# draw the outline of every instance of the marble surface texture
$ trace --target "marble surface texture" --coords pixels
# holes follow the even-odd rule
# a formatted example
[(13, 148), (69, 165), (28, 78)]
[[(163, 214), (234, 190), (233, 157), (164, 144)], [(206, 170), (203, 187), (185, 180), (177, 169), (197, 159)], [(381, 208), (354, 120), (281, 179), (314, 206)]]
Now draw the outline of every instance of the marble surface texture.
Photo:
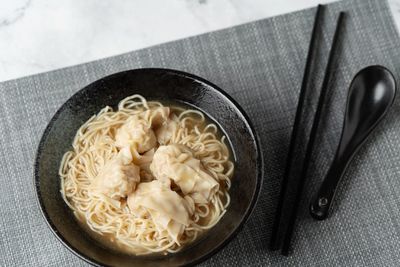
[[(315, 6), (319, 3), (327, 3), (331, 0), (167, 0), (121, 0), (117, 1), (105, 0), (60, 0), (56, 1), (40, 0), (0, 0), (0, 81), (3, 81), (85, 62), (134, 50), (161, 43), (228, 27), (268, 17)], [(394, 17), (398, 26), (400, 25), (400, 0), (389, 0)]]

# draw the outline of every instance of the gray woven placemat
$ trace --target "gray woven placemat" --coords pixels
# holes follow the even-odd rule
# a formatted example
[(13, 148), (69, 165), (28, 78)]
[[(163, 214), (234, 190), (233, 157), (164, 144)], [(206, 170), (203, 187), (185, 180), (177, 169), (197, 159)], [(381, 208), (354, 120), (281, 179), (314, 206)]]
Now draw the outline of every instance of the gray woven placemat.
[[(82, 266), (87, 265), (72, 254), (57, 241), (45, 224), (35, 200), (32, 182), (34, 156), (41, 135), (47, 123), (58, 107), (72, 94), (89, 83), (111, 73), (139, 67), (161, 67), (178, 69), (197, 74), (221, 86), (237, 100), (252, 118), (262, 142), (265, 155), (266, 174), (262, 192), (254, 212), (242, 231), (225, 249), (203, 264), (205, 266), (262, 265), (321, 266), (397, 266), (400, 261), (400, 122), (400, 104), (397, 99), (390, 113), (354, 160), (339, 191), (333, 214), (329, 220), (322, 222), (315, 222), (308, 216), (306, 200), (302, 202), (298, 226), (293, 241), (295, 248), (294, 254), (286, 258), (267, 250), (270, 231), (291, 130), (314, 16), (315, 8), (301, 11), (165, 44), (81, 65), (19, 79), (0, 83), (0, 266)], [(400, 72), (400, 41), (386, 1), (376, 0), (356, 0), (333, 3), (329, 6), (326, 14), (318, 68), (314, 70), (312, 83), (317, 90), (320, 84), (337, 14), (341, 9), (349, 12), (343, 45), (337, 68), (330, 87), (330, 101), (326, 114), (327, 119), (322, 128), (318, 149), (313, 162), (306, 192), (308, 199), (315, 191), (331, 160), (340, 134), (347, 88), (353, 75), (362, 67), (371, 64), (382, 64), (393, 70), (397, 77)], [(313, 107), (314, 100), (309, 100), (309, 107)]]

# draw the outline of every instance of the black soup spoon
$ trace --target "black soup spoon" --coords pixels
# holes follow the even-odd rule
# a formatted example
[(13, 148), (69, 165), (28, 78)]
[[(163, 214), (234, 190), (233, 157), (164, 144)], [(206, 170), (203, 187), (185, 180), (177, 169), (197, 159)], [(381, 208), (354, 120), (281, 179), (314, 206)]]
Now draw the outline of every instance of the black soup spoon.
[(337, 186), (345, 172), (347, 167), (355, 154), (362, 145), (371, 132), (375, 128), (385, 115), (394, 101), (396, 92), (396, 84), (395, 79), (390, 71), (382, 66), (375, 65), (367, 67), (358, 72), (352, 81), (349, 90), (342, 133), (338, 148), (331, 166), (317, 194), (313, 199), (310, 206), (310, 212), (312, 217), (318, 220), (322, 220), (327, 219)]

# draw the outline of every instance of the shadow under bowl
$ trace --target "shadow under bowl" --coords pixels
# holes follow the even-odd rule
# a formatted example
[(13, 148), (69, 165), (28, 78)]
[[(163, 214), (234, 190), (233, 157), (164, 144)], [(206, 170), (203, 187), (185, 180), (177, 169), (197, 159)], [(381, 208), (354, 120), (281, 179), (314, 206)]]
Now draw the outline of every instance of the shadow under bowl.
[[(36, 156), (34, 181), (38, 201), (43, 215), (51, 230), (62, 243), (77, 256), (94, 265), (103, 266), (163, 266), (192, 265), (200, 262), (210, 257), (227, 244), (239, 230), (250, 214), (254, 206), (260, 190), (263, 172), (263, 166), (262, 155), (258, 139), (248, 117), (239, 105), (227, 94), (215, 85), (199, 77), (179, 71), (166, 69), (136, 69), (110, 75), (94, 82), (79, 91), (66, 101), (53, 117), (47, 127), (41, 139)], [(202, 111), (219, 126), (227, 137), (233, 153), (235, 162), (235, 168), (230, 191), (231, 201), (226, 213), (217, 225), (208, 231), (196, 242), (177, 253), (169, 254), (165, 256), (158, 255), (136, 256), (124, 254), (105, 248), (89, 236), (78, 223), (70, 210), (61, 197), (58, 171), (63, 154), (72, 148), (71, 144), (78, 128), (91, 117), (107, 105), (116, 108), (119, 101), (132, 94), (139, 94), (150, 100), (156, 100), (167, 103), (174, 102), (185, 104)]]

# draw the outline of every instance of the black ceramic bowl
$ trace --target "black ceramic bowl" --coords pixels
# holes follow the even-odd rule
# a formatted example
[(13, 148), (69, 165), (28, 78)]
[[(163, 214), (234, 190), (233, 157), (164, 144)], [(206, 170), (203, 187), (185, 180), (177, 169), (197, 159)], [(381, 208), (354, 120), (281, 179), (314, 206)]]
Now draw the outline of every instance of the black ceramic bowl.
[[(178, 71), (165, 69), (137, 69), (111, 75), (101, 79), (87, 86), (75, 94), (59, 109), (50, 122), (43, 135), (38, 148), (35, 165), (35, 186), (39, 203), (45, 219), (53, 232), (62, 243), (76, 255), (94, 265), (119, 266), (163, 266), (192, 265), (200, 262), (210, 257), (228, 243), (238, 231), (251, 213), (260, 190), (263, 170), (262, 155), (258, 140), (249, 119), (241, 108), (230, 96), (213, 84), (203, 79), (190, 74)], [(204, 112), (219, 125), (229, 139), (235, 157), (235, 170), (230, 191), (231, 203), (221, 221), (203, 236), (199, 241), (177, 253), (164, 256), (159, 255), (147, 256), (132, 256), (123, 254), (104, 248), (95, 241), (79, 226), (70, 210), (64, 202), (60, 193), (60, 182), (58, 171), (61, 159), (65, 152), (72, 149), (71, 144), (77, 130), (84, 122), (106, 105), (116, 107), (117, 103), (124, 98), (134, 94), (140, 94), (149, 100), (175, 101), (187, 104)]]

